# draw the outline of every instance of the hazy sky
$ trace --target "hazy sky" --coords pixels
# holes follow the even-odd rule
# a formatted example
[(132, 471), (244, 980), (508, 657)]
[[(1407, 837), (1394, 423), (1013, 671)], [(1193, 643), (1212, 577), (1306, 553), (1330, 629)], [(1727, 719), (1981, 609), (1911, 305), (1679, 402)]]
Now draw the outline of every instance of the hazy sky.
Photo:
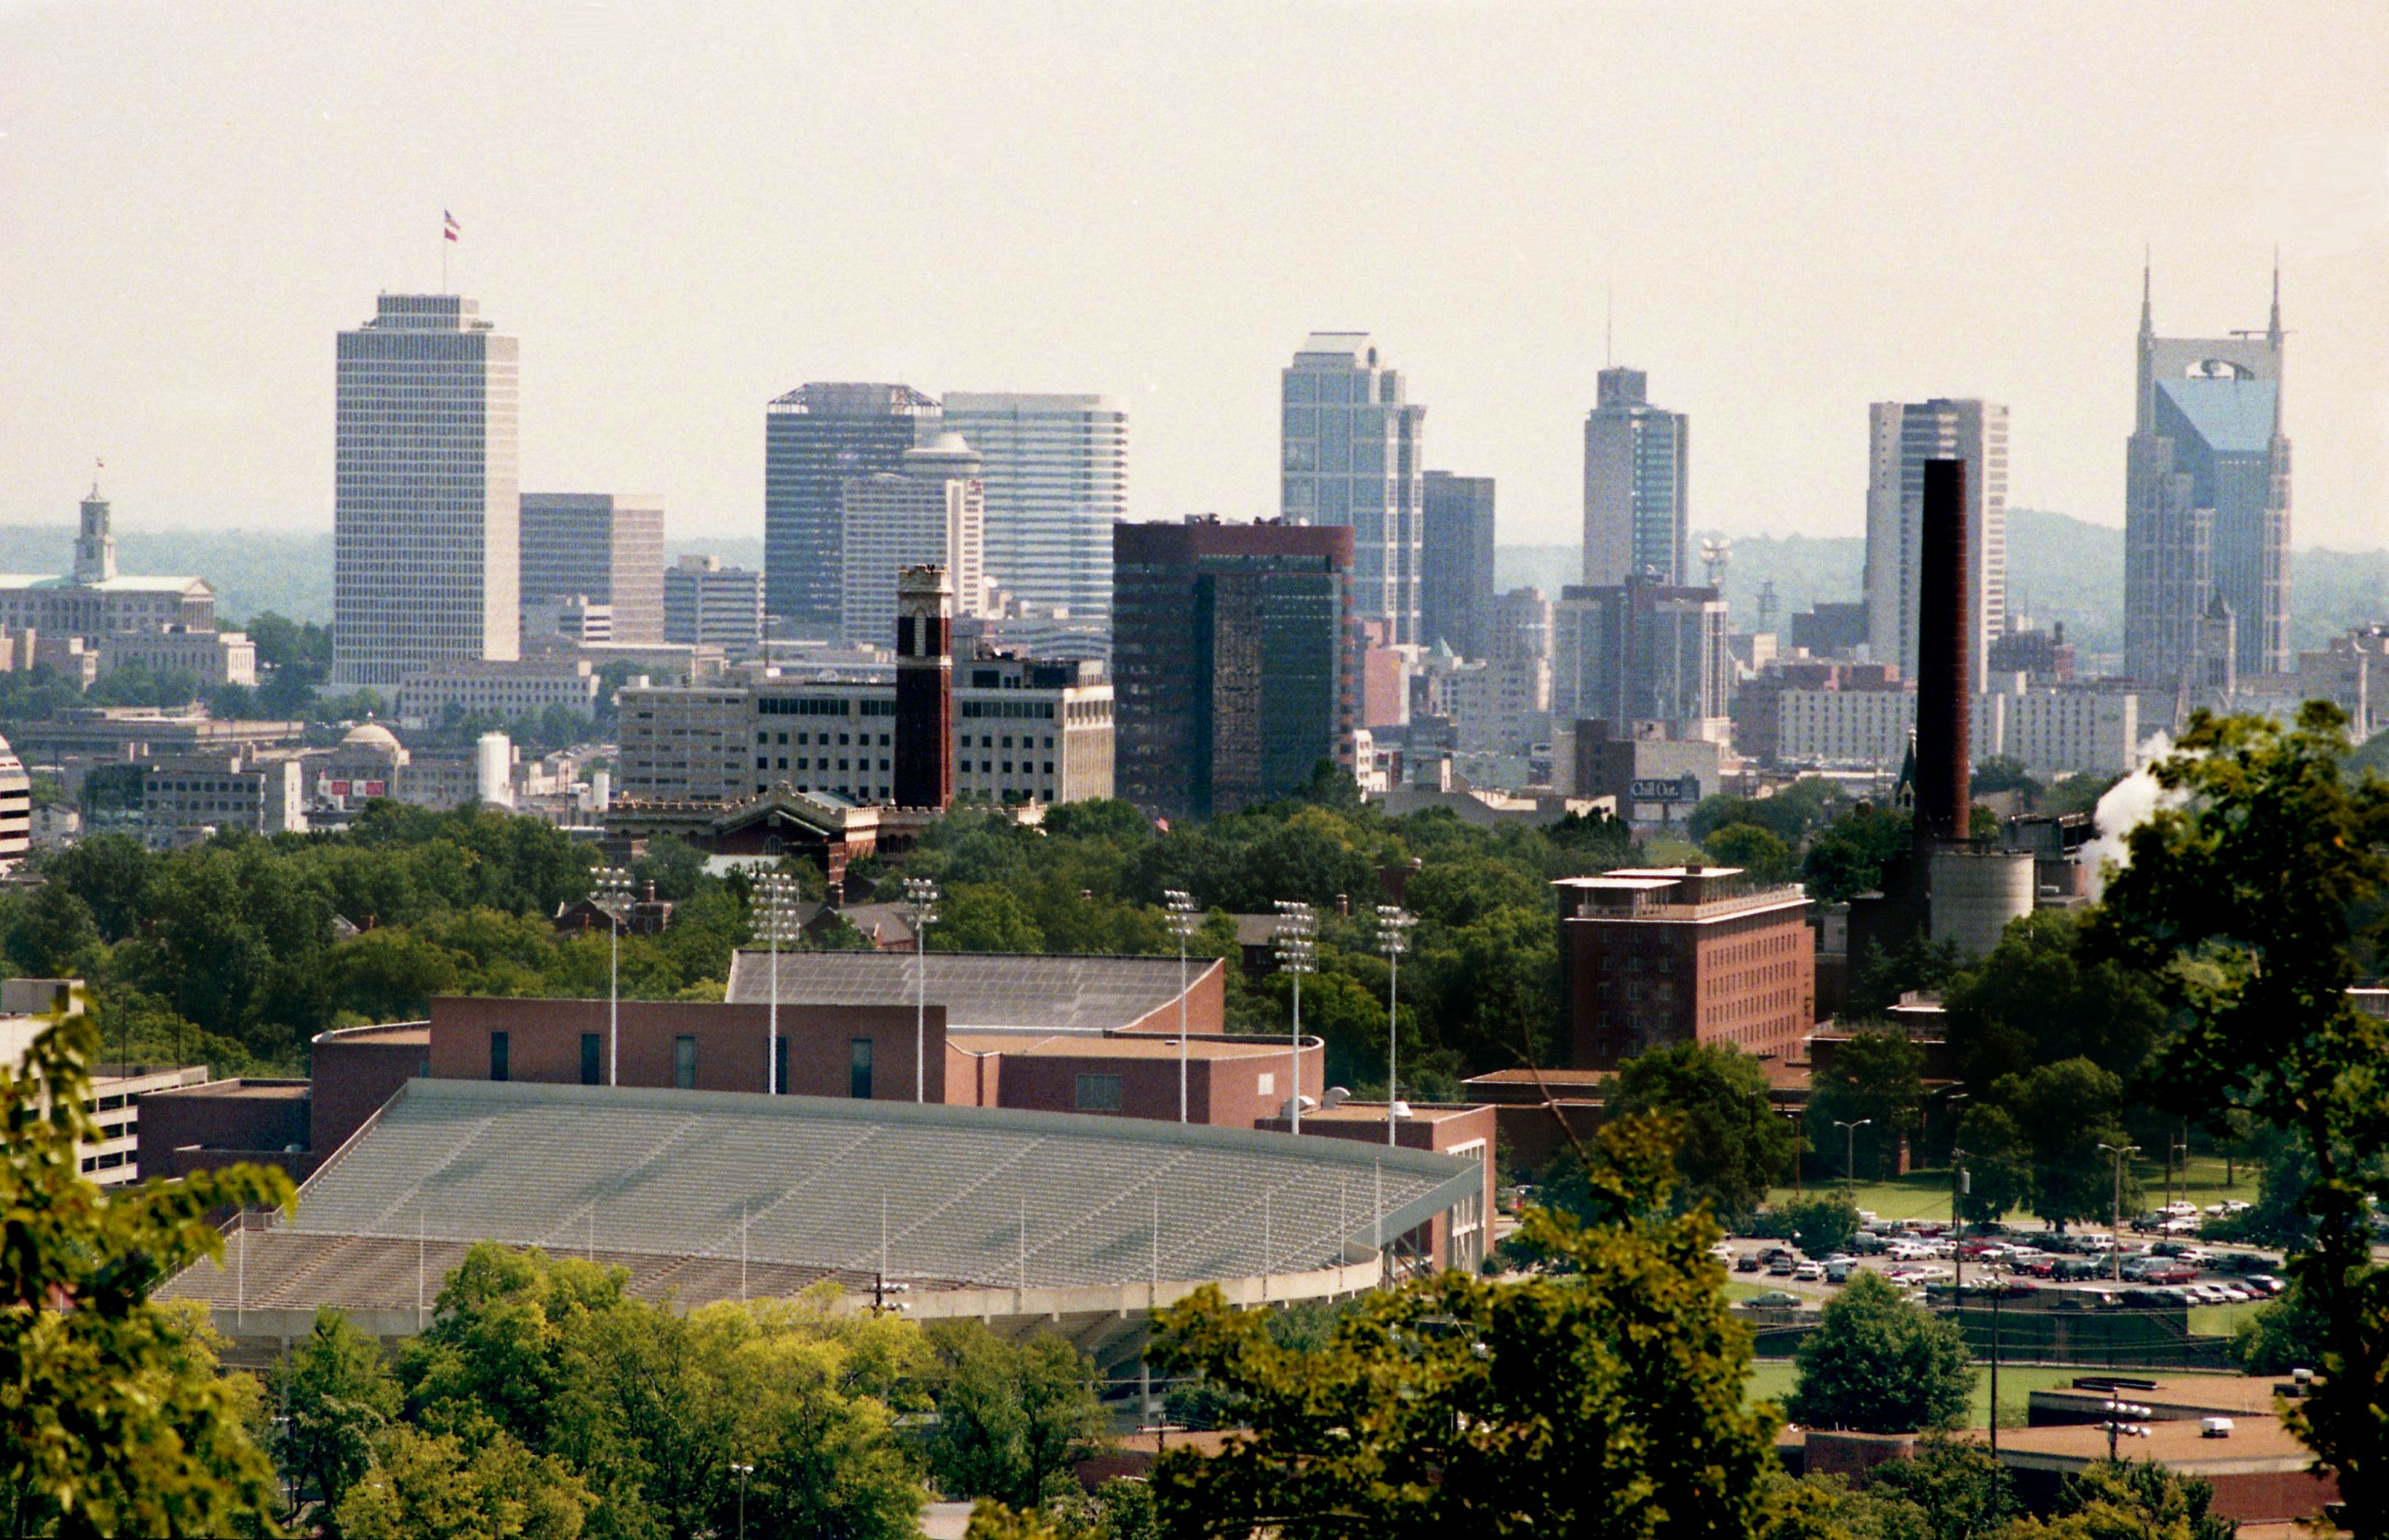
[(1656, 400), (1692, 414), (1694, 523), (1738, 531), (1859, 531), (1870, 400), (1986, 394), (2012, 407), (2012, 501), (2119, 523), (2142, 242), (2155, 247), (2159, 326), (2194, 333), (2263, 325), (2271, 248), (2283, 249), (2297, 542), (2372, 547), (2389, 541), (2389, 6), (2372, 3), (1634, 4), (715, 4), (577, 3), (0, 4), (0, 523), (65, 520), (98, 453), (122, 523), (329, 528), (333, 333), (371, 314), (376, 291), (434, 286), (443, 208), (463, 223), (453, 282), (522, 341), (524, 487), (660, 492), (676, 537), (760, 532), (762, 403), (805, 379), (886, 378), (943, 389), (1106, 390), (1131, 410), (1134, 515), (1274, 513), (1277, 371), (1310, 329), (1369, 329), (1425, 405), (1429, 465), (1498, 477), (1504, 542), (1576, 539), (1581, 436), (1614, 283), (1617, 359), (1649, 369)]

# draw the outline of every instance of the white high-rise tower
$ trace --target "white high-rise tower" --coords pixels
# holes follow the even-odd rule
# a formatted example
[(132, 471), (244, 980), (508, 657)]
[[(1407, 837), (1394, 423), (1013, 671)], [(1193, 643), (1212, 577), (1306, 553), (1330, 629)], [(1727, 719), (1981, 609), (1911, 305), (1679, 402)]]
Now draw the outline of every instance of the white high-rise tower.
[(383, 294), (374, 319), (337, 338), (334, 683), (350, 686), (396, 686), (408, 672), (458, 660), (513, 659), (518, 655), (518, 342), (478, 316), (478, 301), (454, 295)]

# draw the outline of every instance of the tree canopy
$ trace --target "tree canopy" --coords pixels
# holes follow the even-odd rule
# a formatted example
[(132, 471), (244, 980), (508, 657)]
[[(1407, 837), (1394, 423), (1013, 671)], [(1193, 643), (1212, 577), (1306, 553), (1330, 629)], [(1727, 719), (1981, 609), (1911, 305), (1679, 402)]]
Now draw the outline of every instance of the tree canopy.
[(1962, 1338), (1953, 1322), (1935, 1317), (1906, 1300), (1878, 1273), (1860, 1271), (1826, 1305), (1820, 1324), (1796, 1348), (1799, 1381), (1784, 1410), (1795, 1421), (1817, 1427), (1883, 1433), (1946, 1429), (1962, 1422), (1976, 1377)]

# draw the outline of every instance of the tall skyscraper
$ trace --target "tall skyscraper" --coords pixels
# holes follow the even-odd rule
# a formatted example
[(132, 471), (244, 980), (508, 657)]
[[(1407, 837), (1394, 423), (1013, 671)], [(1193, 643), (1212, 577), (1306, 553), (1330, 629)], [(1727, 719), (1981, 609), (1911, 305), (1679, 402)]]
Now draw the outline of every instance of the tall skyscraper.
[(520, 602), (525, 605), (580, 596), (609, 605), (612, 641), (643, 644), (664, 641), (664, 521), (659, 501), (651, 497), (603, 494), (524, 492), (520, 498)]
[(900, 569), (926, 564), (939, 566), (949, 575), (957, 613), (977, 617), (985, 613), (984, 505), (979, 456), (959, 433), (944, 432), (934, 442), (907, 450), (900, 458), (899, 472), (847, 478), (839, 486), (841, 537), (840, 630), (850, 644), (885, 646), (893, 631), (897, 611), (897, 579)]
[(1644, 371), (1609, 366), (1597, 375), (1597, 405), (1586, 419), (1584, 434), (1584, 522), (1582, 568), (1586, 585), (1616, 585), (1637, 575), (1648, 575), (1667, 585), (1687, 582), (1689, 424), (1687, 416), (1650, 405)]
[(334, 683), (348, 686), (395, 686), (410, 672), (460, 660), (511, 660), (518, 656), (518, 342), (479, 316), (478, 301), (454, 295), (383, 294), (372, 320), (338, 337), (336, 354)]
[(1401, 375), (1381, 363), (1378, 350), (1367, 333), (1315, 333), (1282, 374), (1282, 515), (1290, 523), (1350, 528), (1355, 535), (1352, 588), (1357, 614), (1392, 621), (1392, 643), (1419, 643), (1423, 482), (1422, 441), (1424, 406), (1408, 403)]
[(1092, 620), (1107, 629), (1112, 597), (1112, 525), (1127, 517), (1127, 414), (1099, 395), (947, 392), (941, 408), (944, 427), (961, 434), (982, 457), (987, 573), (1006, 592), (1044, 608), (1067, 606), (1072, 618)]
[(1459, 476), (1431, 469), (1424, 477), (1420, 643), (1430, 646), (1440, 641), (1463, 656), (1480, 660), (1492, 656), (1495, 543), (1495, 482), (1493, 477)]
[(767, 611), (799, 634), (824, 637), (835, 634), (841, 619), (840, 592), (843, 566), (839, 509), (840, 484), (847, 478), (895, 472), (904, 452), (934, 436), (939, 403), (933, 399), (902, 384), (811, 382), (776, 399), (766, 407), (765, 564)]
[(1116, 695), (1116, 774), (1119, 795), (1155, 815), (1199, 819), (1230, 812), (1305, 785), (1322, 759), (1350, 768), (1355, 720), (1354, 632), (1349, 590), (1355, 541), (1351, 529), (1190, 520), (1182, 524), (1124, 524), (1115, 528), (1114, 676)]
[[(2127, 447), (2125, 670), (2144, 685), (2187, 688), (2194, 697), (2212, 694), (2229, 674), (2283, 673), (2293, 665), (2287, 636), (2291, 446), (2283, 432), (2284, 344), (2277, 266), (2268, 328), (2215, 339), (2156, 337), (2147, 273), (2139, 336), (2135, 430)], [(2213, 652), (2225, 636), (2231, 638), (2229, 668)]]
[(1937, 398), (1918, 403), (1877, 402), (1870, 407), (1871, 445), (1864, 585), (1870, 649), (1875, 661), (1896, 663), (1906, 676), (1914, 677), (1918, 653), (1924, 464), (1931, 459), (1963, 459), (1969, 538), (1969, 585), (1973, 657), (1986, 657), (2005, 629), (2005, 522), (2009, 435), (2008, 408), (1996, 402)]
[(1723, 740), (1734, 671), (1727, 639), (1727, 606), (1716, 589), (1668, 584), (1640, 575), (1620, 585), (1567, 586), (1552, 610), (1552, 712), (1559, 721), (1603, 720), (1621, 737), (1637, 723), (1661, 722), (1671, 738)]

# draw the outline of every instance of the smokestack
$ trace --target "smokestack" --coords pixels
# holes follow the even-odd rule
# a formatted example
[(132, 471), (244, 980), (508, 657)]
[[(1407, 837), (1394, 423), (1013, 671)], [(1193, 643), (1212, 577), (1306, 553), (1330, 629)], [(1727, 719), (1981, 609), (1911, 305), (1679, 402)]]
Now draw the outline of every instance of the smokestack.
[(1966, 841), (1970, 834), (1971, 698), (1973, 687), (1969, 547), (1964, 461), (1955, 458), (1924, 461), (1922, 508), (1917, 708), (1916, 844), (1920, 851)]

